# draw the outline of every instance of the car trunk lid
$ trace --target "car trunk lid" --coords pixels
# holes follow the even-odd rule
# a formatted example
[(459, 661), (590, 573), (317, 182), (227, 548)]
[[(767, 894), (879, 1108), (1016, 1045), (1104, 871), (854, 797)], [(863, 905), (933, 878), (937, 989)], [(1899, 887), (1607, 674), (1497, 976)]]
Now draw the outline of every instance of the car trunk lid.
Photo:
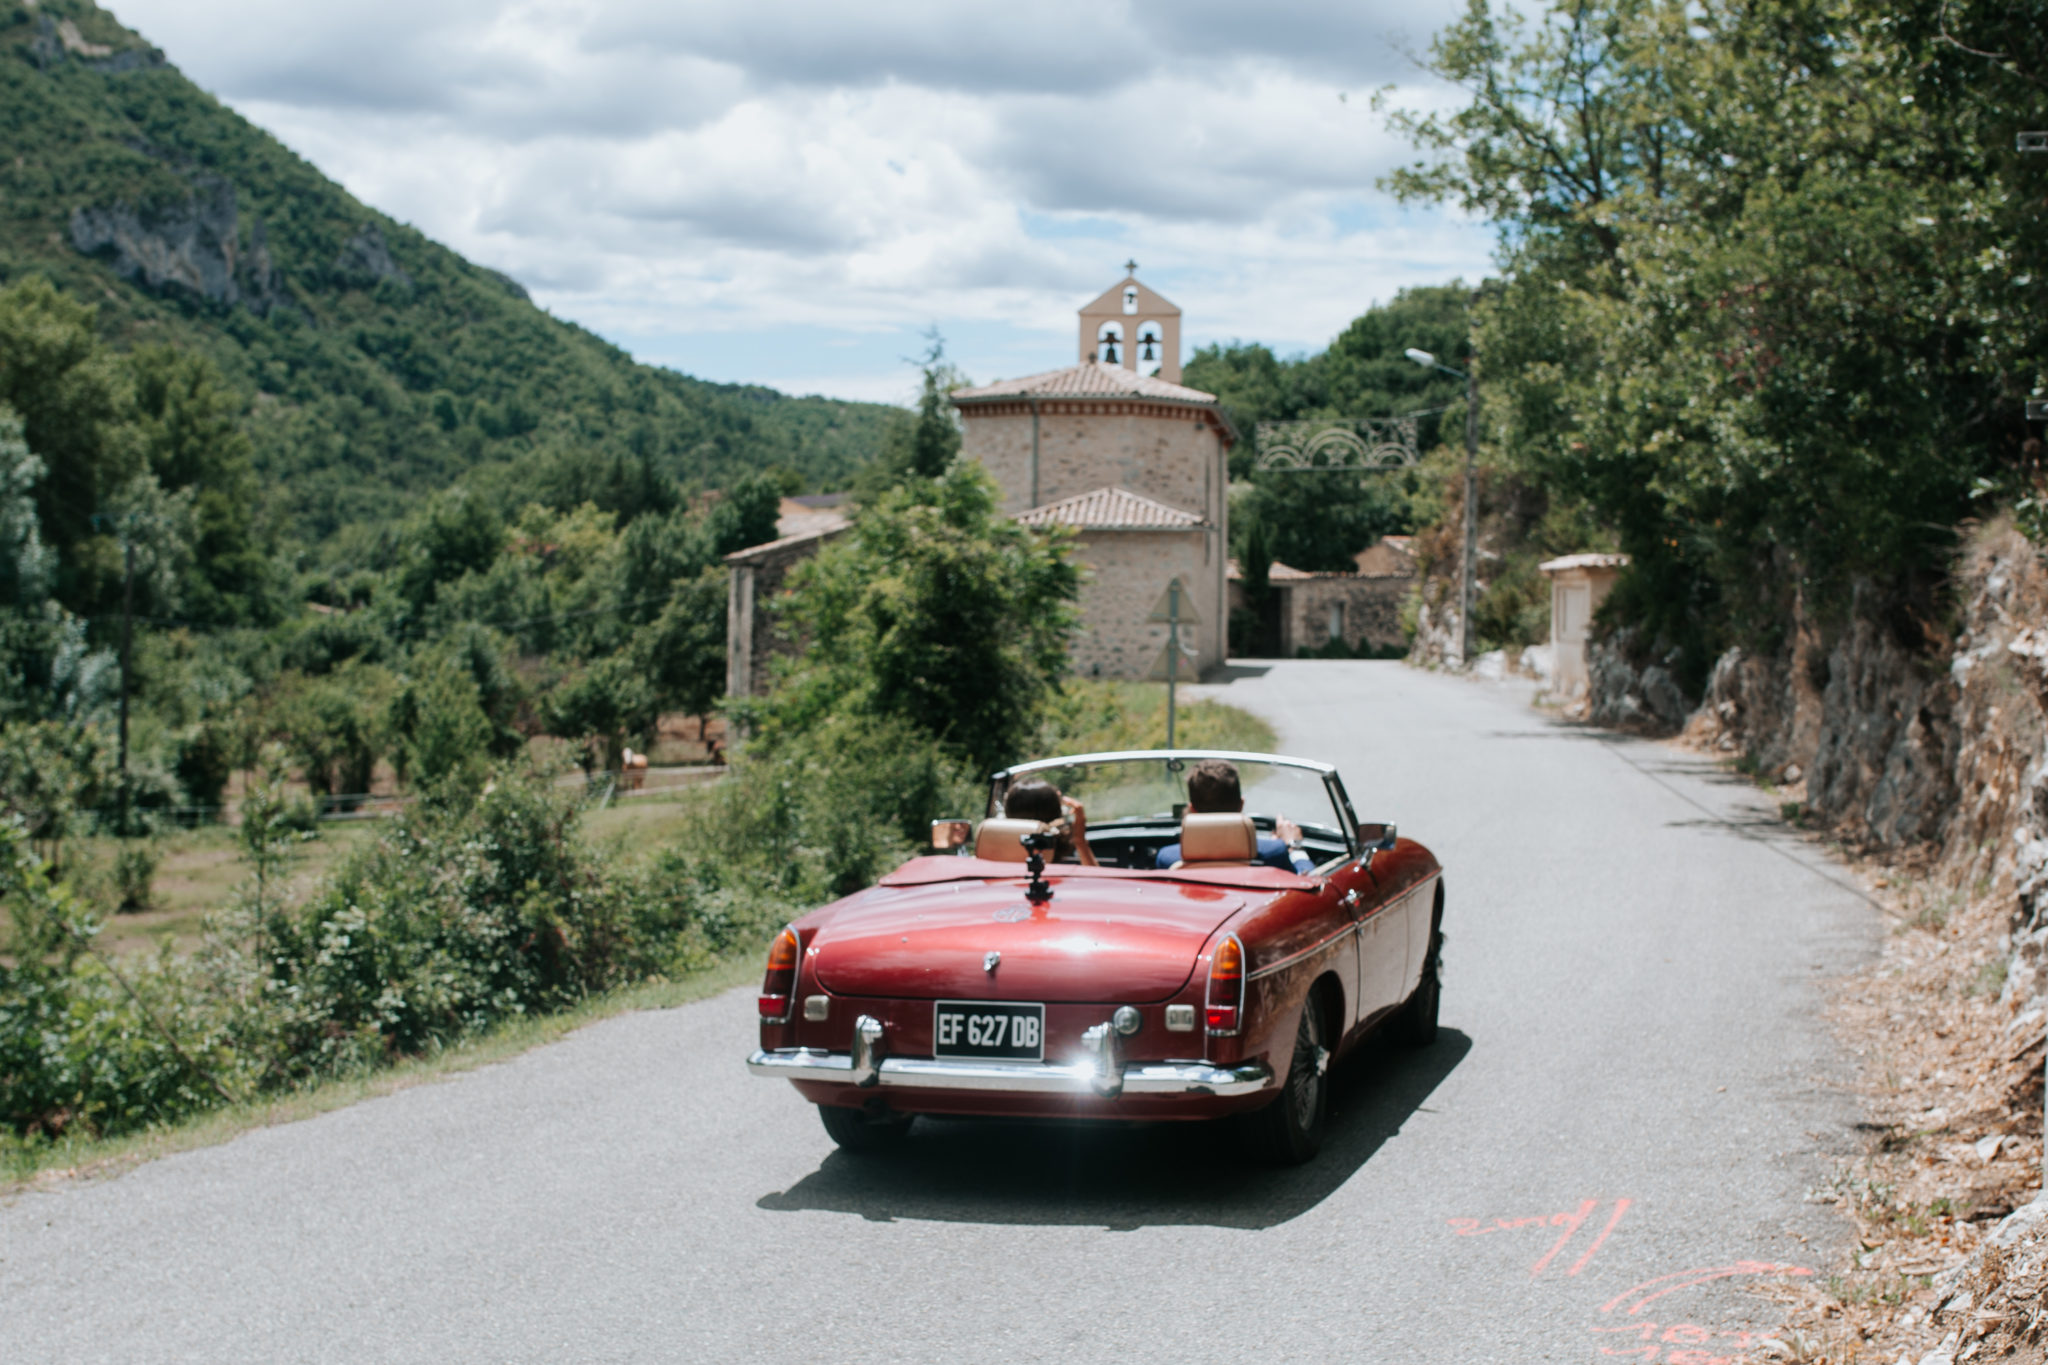
[[(815, 978), (834, 994), (867, 997), (988, 999), (1055, 1002), (1113, 1000), (1141, 1003), (1166, 999), (1179, 992), (1192, 973), (1197, 955), (1213, 931), (1243, 904), (1243, 897), (1198, 884), (1131, 881), (1065, 882), (1045, 906), (1029, 905), (1021, 881), (968, 881), (908, 888), (879, 888), (837, 912), (811, 943)], [(992, 970), (987, 965), (991, 952), (999, 956)]]

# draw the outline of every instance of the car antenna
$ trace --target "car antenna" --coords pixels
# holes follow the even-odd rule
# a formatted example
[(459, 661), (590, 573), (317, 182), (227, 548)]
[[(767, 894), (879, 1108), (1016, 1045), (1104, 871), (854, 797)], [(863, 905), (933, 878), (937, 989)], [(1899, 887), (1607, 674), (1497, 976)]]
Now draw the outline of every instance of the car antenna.
[(1031, 879), (1025, 891), (1027, 901), (1034, 905), (1043, 905), (1052, 898), (1053, 889), (1044, 878), (1045, 862), (1043, 853), (1057, 846), (1058, 834), (1049, 827), (1042, 826), (1040, 830), (1024, 835), (1020, 841), (1027, 852), (1026, 864)]

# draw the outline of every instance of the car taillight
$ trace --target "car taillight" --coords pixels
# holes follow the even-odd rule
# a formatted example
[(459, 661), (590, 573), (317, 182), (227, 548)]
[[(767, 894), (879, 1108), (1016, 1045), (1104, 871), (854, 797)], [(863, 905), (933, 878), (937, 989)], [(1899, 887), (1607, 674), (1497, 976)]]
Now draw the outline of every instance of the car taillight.
[(1230, 1036), (1238, 1033), (1244, 986), (1244, 962), (1241, 942), (1232, 934), (1218, 943), (1212, 956), (1205, 1011), (1207, 1033), (1211, 1035)]
[(782, 1023), (789, 1018), (795, 991), (800, 949), (800, 940), (793, 926), (784, 926), (771, 945), (764, 980), (758, 1003), (760, 1018)]

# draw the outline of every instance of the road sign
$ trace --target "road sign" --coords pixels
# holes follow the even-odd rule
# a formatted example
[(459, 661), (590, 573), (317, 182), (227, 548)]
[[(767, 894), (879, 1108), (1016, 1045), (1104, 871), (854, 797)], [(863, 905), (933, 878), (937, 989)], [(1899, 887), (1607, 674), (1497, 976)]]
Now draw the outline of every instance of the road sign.
[(1147, 681), (1164, 682), (1196, 681), (1198, 674), (1198, 660), (1183, 647), (1178, 649), (1178, 658), (1174, 660), (1170, 678), (1169, 671), (1169, 657), (1175, 650), (1174, 642), (1168, 642), (1159, 652), (1146, 676)]
[[(1199, 617), (1194, 607), (1193, 600), (1185, 584), (1176, 579), (1163, 593), (1147, 618), (1149, 622), (1160, 623), (1199, 624)], [(1173, 589), (1177, 584), (1179, 588), (1177, 607), (1173, 600), (1174, 594)]]

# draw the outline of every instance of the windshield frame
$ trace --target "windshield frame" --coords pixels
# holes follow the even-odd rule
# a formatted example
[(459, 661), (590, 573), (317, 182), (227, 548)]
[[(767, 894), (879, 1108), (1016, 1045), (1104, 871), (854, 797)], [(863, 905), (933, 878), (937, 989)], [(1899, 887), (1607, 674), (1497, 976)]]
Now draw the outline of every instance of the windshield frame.
[(1016, 764), (991, 774), (986, 816), (1000, 815), (1004, 795), (1012, 781), (1034, 772), (1086, 764), (1177, 760), (1184, 764), (1218, 759), (1238, 765), (1252, 764), (1300, 769), (1315, 774), (1322, 782), (1333, 809), (1341, 823), (1341, 833), (1350, 857), (1360, 852), (1356, 817), (1336, 766), (1314, 760), (1259, 752), (1175, 748), (1150, 750), (1109, 751), (1049, 757)]

